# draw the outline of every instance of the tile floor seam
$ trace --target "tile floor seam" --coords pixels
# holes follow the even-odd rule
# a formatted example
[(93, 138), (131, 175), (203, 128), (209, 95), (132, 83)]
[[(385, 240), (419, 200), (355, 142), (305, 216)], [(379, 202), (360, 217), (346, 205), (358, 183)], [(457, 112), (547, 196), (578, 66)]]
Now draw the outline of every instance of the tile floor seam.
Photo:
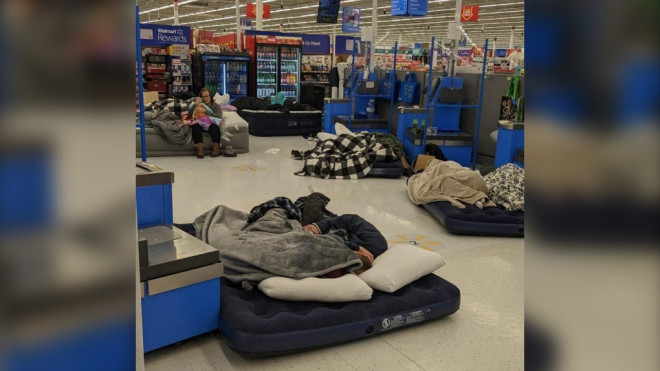
[(390, 347), (412, 363), (420, 369), (422, 370), (426, 370), (425, 368), (421, 366), (416, 362), (405, 354), (395, 347), (388, 341), (386, 339), (379, 335), (378, 338), (379, 338), (384, 342), (390, 346)]

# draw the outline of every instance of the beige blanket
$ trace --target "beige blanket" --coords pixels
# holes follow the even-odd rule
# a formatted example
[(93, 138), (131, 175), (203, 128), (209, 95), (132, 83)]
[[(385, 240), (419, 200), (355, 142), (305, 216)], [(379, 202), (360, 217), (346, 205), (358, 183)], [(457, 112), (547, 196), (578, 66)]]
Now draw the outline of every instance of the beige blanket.
[(495, 206), (495, 203), (489, 200), (487, 195), (488, 189), (482, 177), (477, 173), (453, 161), (447, 161), (433, 160), (428, 163), (424, 172), (411, 176), (408, 183), (408, 191), (409, 197), (413, 203), (418, 205), (438, 201), (448, 201), (453, 205), (462, 209), (466, 207), (460, 201), (470, 204), (478, 205), (478, 201), (483, 206)]

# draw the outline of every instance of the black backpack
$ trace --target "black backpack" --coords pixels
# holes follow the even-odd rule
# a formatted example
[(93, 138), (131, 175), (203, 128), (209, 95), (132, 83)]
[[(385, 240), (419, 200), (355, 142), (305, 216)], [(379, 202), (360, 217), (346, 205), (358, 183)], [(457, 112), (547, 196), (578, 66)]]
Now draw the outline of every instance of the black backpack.
[(436, 159), (444, 161), (448, 161), (448, 160), (444, 154), (439, 146), (432, 144), (426, 144), (425, 149), (426, 154), (429, 155), (434, 156)]

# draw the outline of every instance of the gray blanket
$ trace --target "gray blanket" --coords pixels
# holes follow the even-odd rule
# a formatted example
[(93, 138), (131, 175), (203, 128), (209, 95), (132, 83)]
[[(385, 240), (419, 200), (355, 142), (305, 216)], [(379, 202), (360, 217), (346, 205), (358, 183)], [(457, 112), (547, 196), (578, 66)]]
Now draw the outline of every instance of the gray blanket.
[(282, 276), (297, 279), (322, 275), (335, 270), (345, 268), (352, 270), (361, 267), (362, 263), (356, 254), (348, 248), (341, 237), (334, 235), (313, 235), (303, 231), (300, 223), (296, 220), (287, 219), (285, 211), (280, 208), (270, 209), (263, 217), (248, 225), (247, 220), (249, 214), (220, 205), (197, 217), (193, 223), (197, 237), (218, 249), (224, 265), (224, 277), (236, 283), (241, 283), (244, 289), (250, 290), (262, 280), (274, 276)]
[(167, 108), (154, 108), (150, 111), (145, 111), (145, 125), (153, 127), (156, 133), (171, 143), (183, 145), (192, 144), (192, 135), (187, 125), (180, 125), (180, 118), (179, 118)]

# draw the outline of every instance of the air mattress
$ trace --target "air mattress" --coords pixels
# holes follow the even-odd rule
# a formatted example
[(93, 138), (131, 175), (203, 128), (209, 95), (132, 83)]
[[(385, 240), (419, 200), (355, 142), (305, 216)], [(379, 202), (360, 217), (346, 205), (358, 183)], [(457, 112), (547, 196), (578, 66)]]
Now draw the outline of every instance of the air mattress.
[(315, 135), (322, 130), (322, 111), (291, 111), (287, 113), (276, 111), (242, 110), (238, 114), (249, 123), (249, 134), (257, 136), (272, 136)]
[(481, 209), (473, 205), (466, 204), (466, 209), (460, 209), (455, 207), (446, 201), (439, 201), (422, 205), (431, 215), (451, 233), (460, 234), (490, 236), (499, 236), (524, 237), (524, 211), (507, 211), (500, 207), (488, 207)]
[(339, 303), (299, 302), (272, 299), (256, 289), (246, 292), (223, 278), (221, 285), (221, 301), (220, 330), (229, 346), (235, 350), (249, 356), (264, 356), (306, 350), (373, 336), (452, 314), (458, 310), (460, 305), (460, 290), (451, 283), (433, 274), (429, 274), (390, 294), (374, 290), (372, 298), (366, 301)]
[(388, 163), (384, 162), (375, 162), (372, 168), (366, 177), (389, 178), (398, 178), (403, 175), (405, 170), (401, 161), (396, 161)]

